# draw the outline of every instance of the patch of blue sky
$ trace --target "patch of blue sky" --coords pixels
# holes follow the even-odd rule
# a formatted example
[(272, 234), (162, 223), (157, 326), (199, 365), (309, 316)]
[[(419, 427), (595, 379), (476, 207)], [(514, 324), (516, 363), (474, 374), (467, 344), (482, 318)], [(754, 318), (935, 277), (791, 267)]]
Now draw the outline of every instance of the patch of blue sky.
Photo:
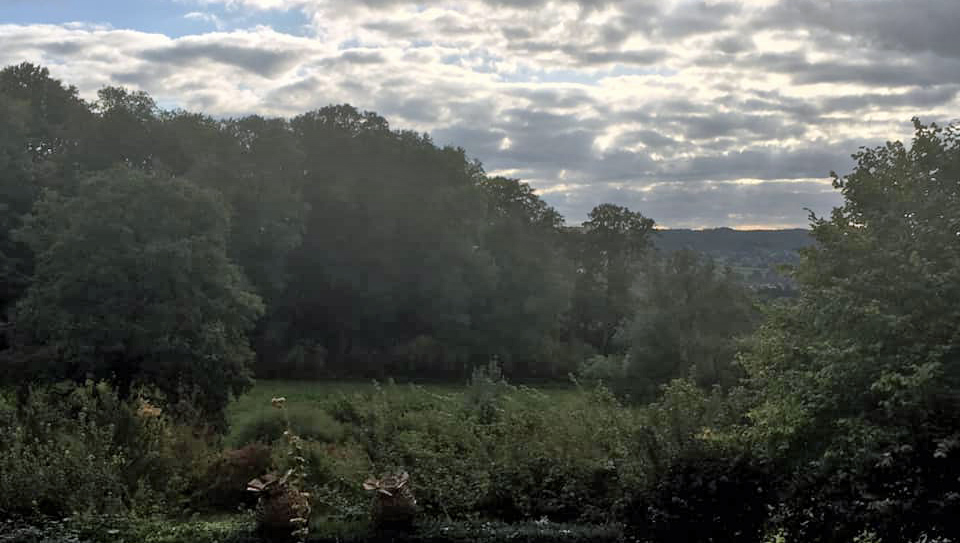
[(131, 28), (148, 32), (157, 32), (171, 35), (184, 25), (184, 5), (166, 0), (142, 0), (138, 2), (131, 2), (127, 0), (102, 0), (95, 2), (80, 2), (72, 0), (8, 0), (0, 3), (0, 22), (22, 24), (60, 24), (78, 22), (107, 25), (116, 28)]
[[(275, 31), (296, 35), (309, 35), (308, 18), (299, 10), (246, 11), (232, 10), (216, 4), (202, 5), (196, 2), (168, 0), (98, 0), (94, 2), (81, 2), (74, 0), (1, 0), (0, 5), (0, 23), (29, 24), (61, 24), (78, 22), (153, 33), (160, 33), (174, 38), (188, 35), (215, 31), (219, 29), (226, 31), (260, 25), (271, 26)], [(190, 12), (209, 14), (210, 18), (184, 18)]]
[[(247, 28), (258, 25), (268, 26), (277, 32), (302, 37), (309, 37), (313, 32), (308, 18), (302, 11), (296, 10), (272, 10), (268, 11), (251, 12), (236, 19), (237, 28)], [(238, 15), (242, 12), (226, 10), (226, 24), (231, 24), (230, 19), (231, 15)]]

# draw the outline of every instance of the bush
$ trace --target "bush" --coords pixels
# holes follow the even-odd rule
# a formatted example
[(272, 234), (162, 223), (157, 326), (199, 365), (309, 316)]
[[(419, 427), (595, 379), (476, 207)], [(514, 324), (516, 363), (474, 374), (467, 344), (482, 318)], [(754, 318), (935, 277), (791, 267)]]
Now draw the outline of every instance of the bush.
[(369, 510), (369, 495), (362, 489), (362, 483), (373, 471), (370, 459), (364, 449), (357, 442), (349, 441), (342, 444), (308, 442), (305, 449), (307, 472), (305, 483), (311, 494), (316, 516), (321, 517), (327, 521), (356, 520), (366, 517)]
[(918, 540), (928, 537), (959, 537), (960, 533), (956, 528), (956, 520), (960, 513), (960, 437), (956, 434), (930, 438), (921, 427), (908, 439), (864, 458), (851, 454), (812, 463), (800, 470), (793, 480), (781, 512), (780, 525), (793, 539), (828, 543), (848, 541), (861, 532), (871, 532), (875, 541), (883, 543)]
[(644, 431), (635, 412), (622, 407), (606, 389), (600, 388), (591, 391), (582, 391), (562, 402), (535, 390), (523, 389), (507, 398), (502, 420), (489, 430), (488, 446), (492, 451), (491, 484), (484, 511), (494, 517), (510, 520), (547, 518), (557, 522), (606, 522), (614, 519), (623, 508), (627, 490), (643, 483), (648, 468)]
[(348, 433), (369, 457), (372, 475), (407, 469), (420, 506), (427, 516), (461, 519), (496, 518), (507, 520), (539, 519), (545, 516), (551, 520), (601, 522), (614, 519), (624, 505), (627, 490), (647, 479), (648, 436), (636, 411), (624, 408), (604, 389), (574, 391), (560, 395), (550, 395), (530, 389), (509, 387), (496, 378), (476, 378), (474, 395), (435, 394), (417, 387), (384, 386), (371, 393), (333, 398), (328, 405), (338, 419), (349, 423)]
[(759, 543), (762, 539), (772, 510), (777, 502), (778, 484), (774, 469), (767, 463), (746, 455), (732, 454), (706, 445), (698, 449), (688, 451), (675, 461), (655, 485), (639, 493), (632, 501), (626, 513), (628, 535), (642, 542), (689, 541), (713, 543)]
[(216, 462), (211, 465), (195, 497), (195, 503), (201, 507), (218, 507), (232, 510), (242, 503), (252, 505), (256, 498), (246, 490), (248, 482), (268, 472), (273, 466), (272, 449), (267, 445), (260, 443), (253, 443), (238, 449), (230, 449), (222, 452)]
[(118, 513), (130, 511), (152, 512), (184, 505), (189, 492), (213, 456), (209, 438), (189, 427), (173, 423), (160, 409), (143, 402), (124, 402), (106, 385), (89, 382), (84, 385), (66, 383), (33, 390), (17, 409), (7, 400), (0, 409), (0, 422), (6, 438), (0, 442), (0, 511), (8, 513), (41, 513), (58, 516), (75, 513)]
[(326, 443), (335, 443), (342, 442), (345, 436), (345, 430), (341, 424), (318, 405), (294, 404), (289, 406), (283, 411), (275, 409), (264, 409), (252, 417), (239, 423), (231, 436), (231, 443), (238, 448), (253, 443), (273, 443), (282, 437), (287, 425), (285, 418), (287, 416), (292, 430), (304, 439)]

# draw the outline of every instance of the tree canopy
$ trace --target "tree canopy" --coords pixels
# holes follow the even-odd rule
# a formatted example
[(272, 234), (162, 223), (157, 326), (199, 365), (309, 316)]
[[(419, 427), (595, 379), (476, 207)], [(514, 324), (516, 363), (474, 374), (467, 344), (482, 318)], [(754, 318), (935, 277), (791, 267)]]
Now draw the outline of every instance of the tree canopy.
[(226, 248), (229, 224), (226, 208), (217, 195), (183, 180), (155, 176), (120, 166), (85, 178), (75, 197), (65, 197), (48, 189), (15, 235), (32, 250), (37, 261), (33, 281), (16, 308), (17, 325), (23, 344), (53, 347), (73, 376), (115, 381), (122, 396), (130, 393), (132, 385), (153, 385), (174, 401), (183, 393), (199, 393), (201, 407), (213, 414), (224, 408), (231, 392), (240, 393), (250, 384), (248, 365), (252, 356), (246, 337), (263, 311), (261, 299), (250, 290), (240, 269), (227, 259)]
[[(57, 368), (53, 374), (80, 378), (87, 373), (114, 378), (125, 388), (143, 380), (175, 394), (178, 372), (185, 384), (213, 388), (204, 365), (187, 361), (219, 358), (216, 381), (238, 391), (246, 381), (248, 364), (260, 377), (379, 376), (396, 375), (466, 379), (472, 368), (496, 358), (510, 377), (565, 378), (593, 353), (622, 356), (632, 347), (629, 326), (642, 302), (637, 282), (656, 258), (652, 249), (653, 220), (621, 206), (600, 203), (581, 226), (571, 226), (525, 182), (488, 174), (460, 148), (436, 145), (428, 135), (393, 129), (382, 116), (346, 105), (329, 106), (287, 119), (250, 116), (222, 119), (180, 110), (162, 110), (147, 93), (105, 86), (90, 103), (39, 67), (25, 63), (0, 70), (0, 212), (0, 295), (6, 331), (17, 329), (17, 346), (1, 358), (22, 361), (21, 367)], [(223, 405), (226, 392), (209, 398), (211, 411)]]

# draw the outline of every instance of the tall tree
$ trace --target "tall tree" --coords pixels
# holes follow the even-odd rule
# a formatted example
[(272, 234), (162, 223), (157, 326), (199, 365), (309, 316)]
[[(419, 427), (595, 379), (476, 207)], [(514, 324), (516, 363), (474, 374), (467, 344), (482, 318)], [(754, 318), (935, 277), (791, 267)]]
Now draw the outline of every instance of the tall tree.
[(47, 190), (17, 235), (36, 253), (36, 272), (32, 285), (16, 308), (16, 322), (23, 346), (44, 345), (55, 349), (69, 377), (82, 378), (89, 376), (112, 380), (125, 395), (137, 384), (154, 385), (172, 401), (185, 393), (198, 393), (199, 409), (219, 419), (231, 393), (240, 393), (250, 384), (248, 365), (252, 356), (246, 335), (264, 309), (258, 296), (251, 292), (239, 268), (228, 260), (226, 250), (229, 222), (225, 206), (217, 195), (183, 180), (151, 175), (120, 166), (85, 179), (74, 197), (65, 197)]
[(51, 77), (47, 69), (28, 63), (0, 69), (0, 94), (26, 106), (25, 139), (24, 143), (30, 154), (34, 182), (39, 186), (68, 190), (84, 169), (87, 154), (84, 143), (95, 128), (95, 118), (87, 104), (79, 98), (77, 88), (65, 85)]
[(594, 208), (590, 213), (587, 221), (578, 229), (572, 230), (572, 245), (578, 268), (573, 302), (572, 321), (575, 333), (598, 349), (604, 355), (609, 354), (614, 350), (613, 339), (620, 333), (636, 307), (633, 287), (638, 278), (641, 263), (649, 251), (654, 221), (624, 207), (611, 204), (603, 204)]
[(539, 197), (530, 186), (513, 179), (483, 176), (479, 182), (487, 202), (487, 227), (484, 232), (482, 246), (491, 256), (496, 269), (496, 283), (489, 295), (478, 301), (475, 340), (477, 350), (498, 356), (508, 372), (527, 375), (553, 375), (555, 360), (546, 360), (543, 352), (544, 344), (559, 335), (561, 322), (558, 316), (568, 313), (572, 290), (573, 264), (562, 251), (561, 240), (562, 217)]
[(960, 462), (960, 259), (960, 128), (924, 126), (917, 121), (912, 147), (897, 142), (857, 152), (855, 171), (844, 177), (834, 176), (834, 184), (843, 194), (845, 203), (826, 218), (812, 218), (816, 245), (804, 251), (795, 275), (801, 289), (797, 303), (781, 306), (762, 327), (743, 358), (752, 394), (757, 398), (745, 432), (770, 455), (789, 455), (809, 477), (822, 477), (803, 510), (838, 516), (835, 524), (828, 523), (830, 534), (799, 534), (805, 538), (853, 536), (867, 522), (890, 529), (882, 536), (891, 540), (913, 540), (926, 530), (932, 537), (957, 515), (956, 484)]
[(29, 281), (30, 269), (30, 254), (27, 248), (13, 239), (11, 232), (20, 226), (22, 216), (29, 212), (37, 193), (31, 178), (31, 162), (26, 142), (28, 112), (25, 103), (16, 101), (0, 93), (0, 324), (7, 323), (6, 313), (9, 305), (16, 300)]
[(484, 207), (475, 183), (476, 172), (461, 149), (438, 148), (424, 135), (391, 131), (383, 118), (345, 106), (335, 106), (293, 118), (292, 125), (306, 156), (305, 198), (310, 207), (302, 245), (291, 256), (292, 281), (287, 292), (290, 338), (284, 342), (317, 341), (325, 345), (336, 365), (351, 365), (350, 360), (381, 366), (391, 349), (420, 336), (429, 336), (454, 347), (467, 347), (472, 324), (473, 294), (487, 288), (492, 280), (491, 260), (480, 245)]

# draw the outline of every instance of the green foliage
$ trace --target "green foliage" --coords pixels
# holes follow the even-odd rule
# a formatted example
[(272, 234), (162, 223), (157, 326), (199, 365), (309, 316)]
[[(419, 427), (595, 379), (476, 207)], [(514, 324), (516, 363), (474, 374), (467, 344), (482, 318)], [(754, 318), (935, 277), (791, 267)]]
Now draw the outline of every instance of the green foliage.
[(192, 501), (195, 506), (201, 508), (218, 508), (231, 509), (244, 502), (250, 503), (250, 493), (246, 491), (248, 482), (269, 472), (274, 465), (272, 447), (263, 443), (252, 443), (237, 449), (229, 449), (222, 451), (216, 461), (211, 463), (204, 478), (199, 481)]
[(81, 387), (67, 383), (33, 390), (25, 402), (16, 407), (9, 400), (0, 405), (0, 426), (7, 437), (0, 444), (0, 509), (8, 513), (42, 513), (46, 514), (152, 512), (162, 507), (171, 512), (188, 503), (190, 491), (213, 457), (210, 443), (191, 428), (176, 424), (156, 408), (149, 405), (122, 401), (107, 385), (89, 382)]
[(758, 319), (748, 292), (737, 281), (729, 270), (719, 271), (712, 260), (688, 251), (677, 251), (649, 267), (640, 285), (639, 305), (631, 327), (628, 378), (637, 382), (634, 388), (642, 400), (656, 397), (661, 386), (671, 380), (689, 375), (702, 387), (717, 385), (728, 387), (737, 382), (739, 371), (733, 364), (738, 338), (750, 332)]
[(622, 330), (636, 308), (636, 302), (632, 289), (640, 264), (649, 251), (654, 221), (626, 208), (610, 204), (604, 204), (594, 208), (580, 228), (568, 229), (568, 240), (577, 268), (571, 313), (571, 324), (576, 335), (591, 344), (602, 354), (607, 355), (615, 351), (614, 339)]
[(749, 375), (748, 390), (755, 398), (742, 431), (744, 438), (762, 454), (790, 461), (802, 475), (794, 484), (784, 514), (791, 529), (807, 540), (839, 541), (869, 528), (881, 541), (897, 541), (944, 533), (958, 510), (955, 481), (946, 483), (953, 475), (940, 460), (955, 457), (952, 446), (960, 426), (956, 413), (960, 394), (957, 323), (960, 318), (960, 246), (956, 242), (960, 212), (960, 140), (957, 127), (922, 126), (918, 121), (912, 147), (896, 143), (856, 153), (857, 167), (847, 177), (835, 177), (835, 186), (843, 192), (846, 202), (828, 218), (813, 218), (813, 234), (818, 244), (804, 251), (795, 275), (802, 292), (794, 303), (776, 305), (741, 360)]
[[(12, 520), (0, 521), (0, 543), (98, 543), (106, 541), (113, 543), (258, 543), (263, 541), (255, 532), (252, 520), (243, 516), (175, 521), (165, 519), (124, 519), (118, 518), (76, 519), (29, 524)], [(620, 539), (621, 533), (617, 526), (589, 526), (536, 522), (517, 524), (507, 524), (499, 522), (448, 522), (429, 521), (417, 525), (413, 533), (376, 533), (363, 523), (333, 523), (315, 526), (308, 540), (312, 543), (363, 543), (367, 542), (424, 543), (462, 543), (474, 542), (493, 543), (507, 541), (522, 543), (614, 543)]]
[[(194, 259), (194, 267), (178, 265), (177, 254), (163, 260), (179, 271), (207, 267), (207, 278), (224, 278), (249, 296), (253, 291), (265, 302), (262, 311), (245, 302), (231, 309), (238, 321), (223, 325), (251, 333), (257, 375), (269, 378), (424, 376), (465, 379), (472, 367), (496, 355), (509, 376), (562, 379), (584, 359), (584, 343), (607, 354), (620, 348), (610, 343), (633, 310), (629, 286), (653, 222), (623, 208), (599, 205), (580, 236), (566, 234), (561, 216), (519, 180), (490, 176), (460, 148), (438, 147), (428, 136), (392, 129), (383, 117), (345, 105), (327, 107), (288, 119), (253, 116), (223, 120), (184, 111), (162, 111), (148, 94), (116, 87), (101, 88), (96, 102), (86, 103), (39, 66), (24, 64), (0, 70), (0, 108), (5, 136), (0, 137), (0, 194), (5, 197), (0, 223), (0, 305), (11, 308), (30, 282), (35, 254), (47, 250), (20, 220), (43, 193), (42, 210), (60, 201), (89, 201), (84, 211), (122, 221), (127, 229), (142, 230), (134, 219), (164, 227), (177, 223), (202, 225), (196, 204), (171, 209), (144, 209), (134, 190), (114, 190), (110, 200), (87, 179), (118, 178), (118, 165), (153, 179), (188, 179), (206, 195), (216, 193), (217, 209), (203, 214), (210, 222), (230, 225), (215, 241), (250, 281), (242, 286), (218, 263)], [(43, 366), (61, 378), (68, 363), (81, 375), (96, 365), (95, 377), (116, 376), (121, 389), (139, 370), (141, 354), (105, 362), (101, 353), (84, 353), (85, 361), (61, 360), (63, 338), (53, 339), (55, 325), (27, 312), (16, 318), (16, 330), (56, 349), (22, 345), (15, 356), (21, 368)], [(110, 238), (103, 252), (119, 253), (113, 268), (98, 267), (125, 278), (117, 284), (139, 282), (121, 246), (130, 235), (107, 228), (85, 231), (86, 239)], [(226, 396), (211, 392), (243, 389), (238, 363), (228, 362), (225, 386), (203, 387), (207, 411), (217, 412)], [(90, 319), (114, 330), (113, 321), (130, 323), (132, 303), (117, 303), (117, 310)], [(121, 351), (117, 337), (98, 338), (92, 324), (76, 331), (98, 345), (81, 349)], [(38, 262), (36, 291), (47, 292), (59, 271), (51, 270), (46, 255)], [(224, 360), (251, 360), (243, 338), (231, 336), (234, 352), (220, 353)], [(23, 304), (70, 305), (63, 297), (41, 301), (34, 291)], [(86, 251), (85, 243), (54, 245), (61, 253)], [(186, 328), (200, 336), (221, 334), (191, 322)], [(164, 392), (174, 396), (178, 387), (166, 382)], [(159, 375), (177, 364), (164, 360)], [(20, 227), (24, 244), (10, 236)], [(156, 305), (143, 293), (139, 305)], [(99, 292), (100, 299), (110, 299), (116, 292)]]
[(676, 459), (651, 488), (641, 490), (629, 505), (626, 515), (628, 520), (627, 533), (638, 541), (647, 542), (674, 541), (698, 541), (724, 543), (759, 543), (763, 537), (773, 509), (777, 503), (777, 470), (769, 463), (747, 456), (735, 454), (712, 447), (700, 447), (685, 452), (683, 456)]
[(621, 354), (613, 354), (611, 355), (594, 355), (582, 361), (578, 367), (575, 377), (577, 382), (592, 386), (605, 386), (622, 398), (630, 397), (633, 390), (632, 384), (627, 378), (627, 357)]
[(489, 517), (511, 520), (549, 518), (556, 520), (604, 521), (613, 519), (625, 503), (627, 488), (644, 480), (649, 474), (647, 447), (651, 446), (635, 412), (624, 408), (604, 389), (551, 396), (534, 390), (502, 388), (494, 378), (484, 388), (490, 401), (477, 404), (482, 407), (463, 410), (466, 398), (389, 385), (369, 395), (344, 396), (327, 404), (338, 419), (350, 424), (356, 440), (363, 445), (373, 464), (375, 474), (402, 468), (409, 471), (417, 499), (427, 516), (456, 518)]
[(31, 161), (24, 142), (26, 138), (28, 113), (26, 104), (0, 94), (0, 323), (6, 323), (6, 308), (17, 298), (29, 282), (29, 252), (12, 238), (11, 232), (20, 226), (21, 217), (30, 210), (37, 191), (30, 183)]
[(539, 358), (545, 342), (555, 341), (562, 327), (556, 316), (568, 313), (572, 292), (573, 263), (562, 250), (562, 217), (537, 196), (530, 186), (513, 179), (484, 177), (479, 180), (479, 186), (486, 201), (488, 223), (483, 231), (482, 244), (498, 271), (495, 284), (489, 292), (487, 302), (474, 313), (471, 343), (475, 351), (498, 357), (505, 370), (516, 375), (562, 375), (549, 366), (552, 361)]
[(322, 443), (335, 443), (342, 442), (345, 436), (345, 428), (329, 414), (313, 405), (292, 402), (283, 412), (273, 409), (264, 409), (240, 423), (231, 433), (231, 442), (237, 447), (259, 442), (260, 443), (271, 444), (282, 438), (288, 424), (295, 433), (305, 439)]
[(504, 395), (514, 390), (504, 378), (502, 371), (496, 360), (491, 359), (486, 366), (477, 366), (473, 371), (470, 379), (464, 391), (465, 408), (469, 416), (473, 416), (482, 424), (489, 424), (496, 421), (501, 410), (499, 406)]
[(307, 472), (305, 483), (311, 494), (315, 518), (321, 519), (325, 522), (333, 522), (368, 519), (370, 497), (363, 489), (360, 483), (373, 473), (372, 463), (365, 449), (352, 440), (341, 444), (307, 442), (305, 453)]
[(242, 392), (250, 383), (247, 365), (252, 356), (245, 336), (262, 312), (261, 300), (248, 290), (241, 271), (227, 259), (225, 249), (229, 222), (218, 196), (182, 180), (144, 174), (125, 168), (117, 168), (85, 179), (83, 188), (74, 198), (47, 191), (17, 234), (36, 254), (37, 266), (33, 284), (17, 307), (18, 329), (24, 346), (43, 345), (55, 348), (62, 363), (58, 369), (71, 368), (62, 378), (90, 375), (116, 383), (122, 396), (139, 384), (155, 385), (173, 404), (194, 391), (203, 411), (216, 419), (233, 393)]
[(78, 516), (65, 519), (33, 519), (29, 522), (18, 520), (0, 521), (0, 543), (234, 543), (257, 543), (262, 540), (254, 536), (252, 522), (244, 517), (197, 519), (186, 521), (175, 521), (159, 518), (139, 518), (108, 516)]

